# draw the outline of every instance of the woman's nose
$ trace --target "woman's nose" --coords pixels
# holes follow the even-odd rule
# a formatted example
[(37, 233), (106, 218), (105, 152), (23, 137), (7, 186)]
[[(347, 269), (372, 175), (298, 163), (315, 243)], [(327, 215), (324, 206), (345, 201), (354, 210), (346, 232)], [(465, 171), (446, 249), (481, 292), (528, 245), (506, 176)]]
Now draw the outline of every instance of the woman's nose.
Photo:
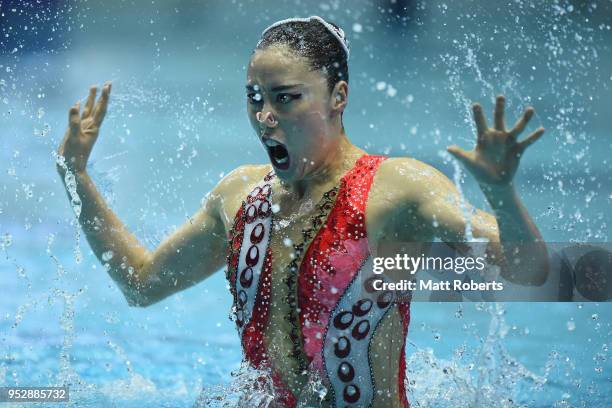
[(269, 111), (264, 113), (262, 112), (257, 112), (256, 117), (256, 118), (259, 123), (268, 127), (275, 127), (278, 123), (274, 117), (272, 113), (272, 112)]

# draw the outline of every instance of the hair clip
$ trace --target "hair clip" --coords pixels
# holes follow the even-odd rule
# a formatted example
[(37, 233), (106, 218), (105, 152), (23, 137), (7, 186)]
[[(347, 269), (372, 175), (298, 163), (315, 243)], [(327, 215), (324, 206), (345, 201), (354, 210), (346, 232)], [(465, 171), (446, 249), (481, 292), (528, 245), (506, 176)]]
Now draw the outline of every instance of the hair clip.
[(282, 20), (276, 22), (269, 26), (261, 33), (262, 38), (266, 32), (275, 27), (285, 24), (293, 22), (309, 22), (313, 20), (317, 20), (325, 26), (340, 43), (346, 54), (348, 61), (350, 54), (348, 43), (345, 33), (341, 28), (334, 27), (333, 25), (329, 23), (319, 16), (311, 16), (307, 18), (299, 18), (295, 17)]

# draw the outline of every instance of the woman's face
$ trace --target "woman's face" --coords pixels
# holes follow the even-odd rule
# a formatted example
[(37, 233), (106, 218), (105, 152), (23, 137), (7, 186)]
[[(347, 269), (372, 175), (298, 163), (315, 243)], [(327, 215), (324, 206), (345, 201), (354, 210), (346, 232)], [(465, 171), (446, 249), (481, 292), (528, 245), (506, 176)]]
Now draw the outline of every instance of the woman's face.
[(277, 175), (287, 181), (301, 180), (321, 166), (330, 151), (335, 148), (339, 138), (333, 136), (333, 131), (339, 122), (339, 114), (332, 103), (326, 77), (319, 70), (311, 70), (308, 62), (305, 58), (295, 55), (287, 46), (274, 46), (255, 52), (251, 58), (247, 73), (247, 110), (250, 122), (269, 155), (272, 164)]

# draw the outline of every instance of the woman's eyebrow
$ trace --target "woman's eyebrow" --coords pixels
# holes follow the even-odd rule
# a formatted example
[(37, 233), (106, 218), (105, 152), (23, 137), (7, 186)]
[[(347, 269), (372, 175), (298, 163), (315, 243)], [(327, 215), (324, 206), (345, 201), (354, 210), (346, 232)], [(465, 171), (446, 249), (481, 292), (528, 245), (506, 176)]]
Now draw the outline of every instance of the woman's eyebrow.
[(295, 87), (304, 85), (302, 84), (292, 84), (290, 85), (282, 85), (275, 87), (274, 86), (271, 90), (272, 92), (276, 92), (289, 89)]
[[(271, 88), (271, 92), (277, 92), (299, 86), (300, 86), (304, 85), (300, 83), (298, 84), (282, 85)], [(255, 86), (253, 85), (246, 85), (246, 90), (249, 91), (256, 91)]]

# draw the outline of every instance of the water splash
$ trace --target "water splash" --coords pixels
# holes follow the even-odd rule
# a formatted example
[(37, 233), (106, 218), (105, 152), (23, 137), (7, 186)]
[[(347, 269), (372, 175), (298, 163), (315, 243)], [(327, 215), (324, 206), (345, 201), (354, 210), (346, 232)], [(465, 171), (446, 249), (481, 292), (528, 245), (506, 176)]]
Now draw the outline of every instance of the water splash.
[(75, 312), (74, 305), (74, 298), (75, 296), (63, 290), (56, 289), (52, 292), (54, 297), (61, 300), (63, 304), (63, 310), (60, 319), (60, 326), (64, 333), (62, 344), (59, 356), (60, 360), (60, 370), (58, 374), (57, 380), (59, 384), (67, 385), (71, 385), (77, 382), (78, 375), (70, 363), (70, 352), (73, 345), (74, 337), (74, 316)]
[(77, 185), (75, 176), (68, 168), (65, 162), (65, 157), (58, 155), (56, 151), (53, 151), (52, 153), (56, 163), (58, 165), (65, 171), (64, 182), (68, 191), (71, 201), (71, 206), (75, 215), (75, 219), (73, 219), (72, 224), (75, 228), (75, 241), (74, 254), (76, 263), (79, 264), (82, 259), (82, 255), (80, 247), (80, 236), (81, 232), (80, 228), (79, 220), (82, 208), (82, 202), (77, 192)]
[(508, 352), (504, 344), (504, 340), (509, 330), (504, 318), (505, 310), (502, 304), (497, 303), (484, 306), (491, 318), (487, 335), (478, 349), (472, 350), (474, 357), (470, 359), (465, 345), (459, 347), (449, 361), (436, 357), (432, 348), (419, 348), (408, 358), (406, 386), (408, 397), (414, 407), (464, 407), (475, 408), (497, 406), (510, 408), (524, 406), (520, 401), (527, 386), (532, 392), (540, 389), (547, 381), (547, 375), (538, 375), (530, 371)]
[(194, 408), (204, 408), (212, 407), (216, 408), (227, 407), (249, 407), (272, 408), (271, 404), (274, 398), (273, 384), (270, 374), (265, 370), (257, 370), (253, 368), (247, 363), (242, 363), (239, 369), (231, 373), (232, 379), (229, 383), (204, 387), (197, 400), (194, 405)]
[[(542, 374), (538, 374), (527, 368), (508, 351), (505, 343), (511, 327), (505, 320), (505, 307), (499, 303), (479, 303), (476, 308), (489, 316), (488, 330), (477, 348), (464, 344), (458, 347), (449, 360), (437, 357), (432, 347), (417, 347), (407, 358), (406, 394), (412, 406), (422, 408), (445, 407), (485, 408), (496, 406), (507, 408), (524, 407), (529, 405), (528, 401), (537, 400), (537, 395), (544, 392), (554, 370), (569, 363), (569, 373), (573, 371), (572, 365), (557, 352), (552, 352), (548, 360), (541, 368)], [(270, 407), (274, 397), (271, 379), (267, 372), (256, 370), (243, 363), (238, 370), (232, 372), (232, 380), (228, 383), (204, 387), (194, 407)], [(309, 375), (309, 379), (298, 399), (300, 407), (319, 407), (327, 392), (323, 380), (315, 375)], [(608, 348), (604, 344), (601, 351), (595, 356), (601, 361), (606, 361)], [(456, 318), (463, 318), (463, 307), (460, 308)]]
[[(473, 236), (472, 219), (475, 213), (475, 209), (469, 203), (465, 196), (462, 186), (464, 182), (463, 172), (459, 162), (455, 159), (446, 151), (439, 151), (438, 155), (446, 161), (451, 161), (453, 168), (453, 181), (458, 192), (458, 204), (463, 216), (465, 222), (464, 231), (465, 242), (469, 245), (474, 256), (483, 256), (487, 246), (477, 244), (480, 243), (488, 242), (487, 237), (477, 237)], [(475, 243), (475, 245), (470, 245), (471, 243)]]

